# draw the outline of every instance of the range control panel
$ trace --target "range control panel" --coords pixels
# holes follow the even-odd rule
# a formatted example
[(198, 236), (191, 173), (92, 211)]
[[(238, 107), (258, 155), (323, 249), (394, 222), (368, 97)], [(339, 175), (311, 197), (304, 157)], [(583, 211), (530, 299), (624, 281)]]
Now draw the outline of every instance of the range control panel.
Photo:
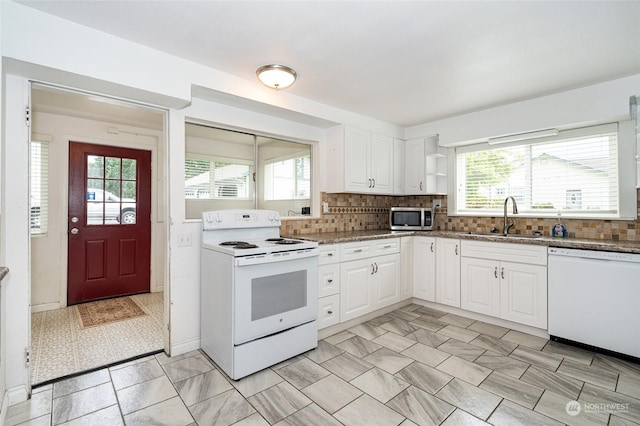
[(262, 227), (280, 227), (281, 220), (278, 212), (269, 210), (219, 210), (215, 211), (202, 212), (203, 222), (203, 230), (224, 229), (255, 228)]

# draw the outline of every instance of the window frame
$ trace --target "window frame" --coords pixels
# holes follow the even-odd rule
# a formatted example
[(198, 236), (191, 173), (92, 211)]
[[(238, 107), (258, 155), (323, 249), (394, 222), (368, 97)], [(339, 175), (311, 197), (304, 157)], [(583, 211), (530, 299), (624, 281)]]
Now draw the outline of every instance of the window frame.
[[(599, 128), (607, 128), (607, 126), (617, 126), (618, 206), (617, 214), (582, 213), (562, 210), (562, 218), (590, 220), (636, 220), (638, 216), (637, 201), (637, 192), (635, 181), (636, 167), (635, 163), (636, 149), (636, 125), (635, 120), (627, 120), (614, 123), (609, 123), (591, 126), (577, 127), (560, 131), (557, 136), (533, 139), (525, 139), (514, 142), (496, 145), (491, 145), (487, 142), (459, 146), (450, 150), (448, 165), (450, 171), (449, 184), (454, 190), (449, 192), (447, 199), (449, 207), (448, 215), (452, 216), (475, 217), (489, 217), (502, 216), (503, 212), (502, 207), (489, 210), (463, 210), (459, 209), (457, 197), (458, 187), (458, 154), (463, 153), (542, 143), (564, 140), (564, 139), (597, 133)], [(518, 216), (529, 218), (558, 218), (558, 209), (549, 209), (549, 211), (520, 211)]]

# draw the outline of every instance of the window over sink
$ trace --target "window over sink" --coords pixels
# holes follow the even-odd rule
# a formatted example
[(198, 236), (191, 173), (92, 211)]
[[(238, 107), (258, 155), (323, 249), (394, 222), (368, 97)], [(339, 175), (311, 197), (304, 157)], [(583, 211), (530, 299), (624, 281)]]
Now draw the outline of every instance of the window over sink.
[(633, 167), (635, 133), (633, 124), (623, 122), (561, 131), (555, 136), (523, 140), (497, 145), (486, 143), (465, 146), (456, 148), (455, 165), (456, 192), (453, 197), (455, 215), (502, 215), (505, 197), (512, 196), (516, 199), (520, 215), (538, 217), (554, 217), (559, 214), (565, 217), (609, 219), (628, 219), (636, 217), (636, 191), (632, 180)]

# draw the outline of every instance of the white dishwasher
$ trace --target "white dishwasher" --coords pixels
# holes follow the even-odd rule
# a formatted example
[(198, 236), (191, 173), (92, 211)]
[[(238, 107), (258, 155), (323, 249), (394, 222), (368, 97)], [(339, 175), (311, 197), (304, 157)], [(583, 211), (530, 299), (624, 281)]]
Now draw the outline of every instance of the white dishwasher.
[(635, 254), (549, 247), (548, 252), (548, 331), (551, 336), (597, 347), (640, 358), (640, 254)]

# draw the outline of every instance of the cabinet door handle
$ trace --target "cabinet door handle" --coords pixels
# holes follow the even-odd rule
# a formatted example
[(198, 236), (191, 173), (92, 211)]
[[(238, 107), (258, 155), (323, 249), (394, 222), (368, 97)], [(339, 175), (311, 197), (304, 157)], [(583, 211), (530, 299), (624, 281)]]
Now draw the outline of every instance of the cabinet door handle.
[(329, 315), (332, 315), (334, 313), (332, 312), (334, 311), (331, 310), (327, 311), (328, 316)]
[(458, 255), (458, 246), (456, 243), (455, 250), (455, 255)]
[(373, 181), (372, 179), (368, 179), (369, 182), (368, 187), (371, 188), (373, 187)]
[(356, 249), (355, 248), (354, 253), (360, 253), (364, 250), (362, 249)]
[(432, 241), (430, 248), (430, 249), (433, 254), (434, 250), (434, 244)]
[(378, 267), (377, 263), (374, 263), (375, 267), (375, 271), (377, 274), (378, 270)]
[(494, 275), (497, 280), (498, 276), (498, 267), (495, 267), (494, 274)]
[(375, 272), (375, 268), (373, 264), (371, 264), (372, 269), (370, 274), (373, 275)]
[(375, 179), (372, 179), (373, 184), (373, 188), (375, 188), (376, 184), (376, 183)]
[(327, 283), (332, 283), (333, 281), (333, 279), (329, 279), (328, 278)]
[(421, 192), (423, 188), (423, 185), (422, 180), (419, 184), (419, 188)]
[(389, 244), (382, 247), (385, 249), (387, 249), (393, 247), (391, 246), (393, 245)]
[(504, 276), (504, 268), (501, 268), (501, 277), (502, 279), (506, 278)]
[(327, 256), (329, 257), (331, 257), (335, 254), (331, 253), (328, 253)]

